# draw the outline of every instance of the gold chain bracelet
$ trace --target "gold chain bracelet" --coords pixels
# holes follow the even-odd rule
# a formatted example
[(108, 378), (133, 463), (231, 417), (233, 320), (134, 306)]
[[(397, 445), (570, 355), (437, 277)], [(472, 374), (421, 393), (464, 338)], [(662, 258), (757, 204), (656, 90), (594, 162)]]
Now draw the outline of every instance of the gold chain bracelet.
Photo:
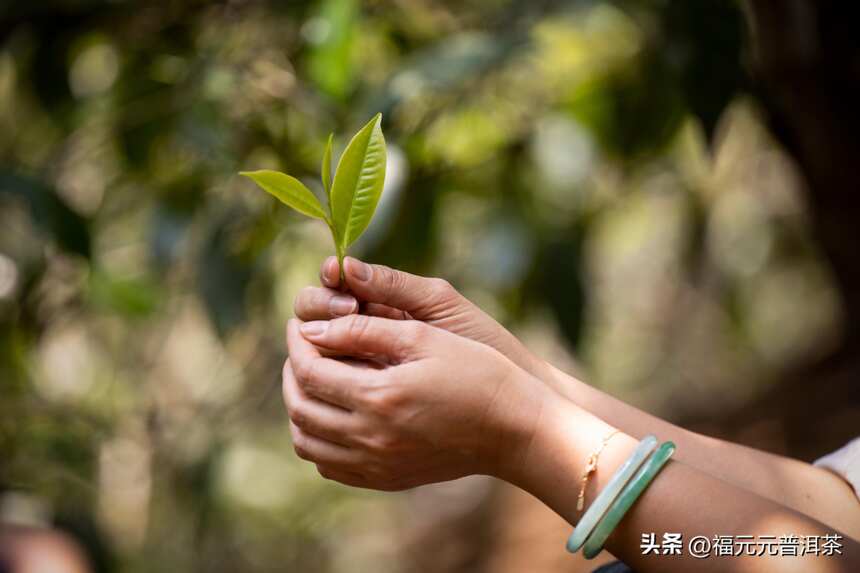
[(619, 433), (619, 429), (615, 429), (604, 437), (598, 449), (591, 453), (587, 459), (585, 468), (582, 475), (581, 482), (581, 487), (578, 495), (577, 504), (577, 511), (581, 512), (584, 507), (584, 499), (587, 486), (590, 475), (596, 471), (599, 457), (613, 436)]

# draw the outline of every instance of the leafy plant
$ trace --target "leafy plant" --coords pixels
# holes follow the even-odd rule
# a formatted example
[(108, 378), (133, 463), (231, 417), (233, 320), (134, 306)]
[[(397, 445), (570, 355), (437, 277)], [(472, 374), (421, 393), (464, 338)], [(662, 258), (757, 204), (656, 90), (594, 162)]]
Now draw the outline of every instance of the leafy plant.
[(328, 199), (328, 211), (324, 208), (313, 192), (297, 179), (289, 175), (272, 170), (246, 171), (239, 173), (252, 179), (264, 190), (295, 210), (308, 216), (324, 220), (329, 226), (334, 241), (342, 279), (343, 275), (343, 259), (349, 246), (356, 241), (369, 225), (382, 192), (386, 166), (386, 148), (381, 126), (381, 114), (377, 114), (360, 130), (352, 138), (339, 160), (333, 181), (331, 175), (332, 134), (328, 140), (321, 164), (321, 181)]

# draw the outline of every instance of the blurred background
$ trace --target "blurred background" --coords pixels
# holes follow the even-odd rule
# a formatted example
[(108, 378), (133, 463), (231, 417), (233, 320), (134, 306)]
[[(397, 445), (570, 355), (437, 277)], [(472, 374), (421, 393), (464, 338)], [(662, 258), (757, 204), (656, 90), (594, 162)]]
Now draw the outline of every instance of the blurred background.
[(857, 120), (841, 113), (858, 102), (857, 43), (830, 2), (635, 0), (445, 0), (197, 1), (79, 0), (22, 2), (0, 1), (0, 531), (0, 556), (23, 572), (28, 554), (59, 554), (92, 571), (501, 572), (592, 570), (562, 550), (569, 527), (527, 495), (487, 478), (472, 478), (394, 495), (355, 490), (324, 480), (293, 454), (279, 388), (284, 326), (299, 288), (316, 283), (319, 263), (334, 251), (325, 226), (292, 213), (236, 174), (241, 169), (274, 168), (301, 177), (315, 190), (326, 137), (334, 131), (336, 155), (371, 114), (382, 111), (389, 155), (385, 192), (376, 219), (352, 254), (413, 272), (443, 276), (552, 363), (642, 408), (708, 433), (810, 460), (839, 446), (859, 430), (857, 304)]

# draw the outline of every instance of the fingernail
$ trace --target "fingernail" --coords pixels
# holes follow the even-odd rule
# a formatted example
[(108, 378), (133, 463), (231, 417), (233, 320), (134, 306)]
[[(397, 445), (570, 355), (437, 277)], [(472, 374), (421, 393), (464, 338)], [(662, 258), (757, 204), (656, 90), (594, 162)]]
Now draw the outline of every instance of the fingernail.
[(345, 316), (352, 313), (357, 308), (357, 302), (352, 296), (336, 295), (330, 300), (329, 307), (331, 314), (339, 316)]
[(337, 279), (333, 280), (329, 277), (333, 274), (337, 276), (338, 275), (337, 264), (337, 259), (334, 257), (329, 257), (325, 262), (323, 271), (321, 274), (322, 281), (326, 286), (333, 287), (337, 286), (338, 281)]
[(310, 321), (302, 324), (300, 328), (303, 335), (308, 336), (319, 336), (325, 333), (328, 326), (328, 321)]
[(349, 274), (358, 280), (363, 282), (368, 280), (371, 275), (371, 270), (370, 266), (354, 258), (348, 258), (348, 268)]

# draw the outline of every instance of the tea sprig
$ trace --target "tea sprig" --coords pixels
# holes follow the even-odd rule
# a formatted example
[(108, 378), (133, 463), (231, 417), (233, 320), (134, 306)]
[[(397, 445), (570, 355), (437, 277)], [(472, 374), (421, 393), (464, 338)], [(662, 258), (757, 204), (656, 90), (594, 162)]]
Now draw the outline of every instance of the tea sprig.
[(311, 217), (326, 221), (332, 235), (343, 280), (343, 261), (348, 247), (356, 241), (369, 225), (382, 193), (386, 167), (386, 146), (381, 127), (381, 114), (377, 114), (360, 130), (352, 138), (339, 160), (333, 181), (331, 176), (332, 134), (328, 140), (321, 164), (321, 179), (328, 201), (328, 211), (323, 207), (316, 195), (295, 177), (273, 170), (244, 171), (239, 174), (250, 178), (262, 189), (297, 211)]

